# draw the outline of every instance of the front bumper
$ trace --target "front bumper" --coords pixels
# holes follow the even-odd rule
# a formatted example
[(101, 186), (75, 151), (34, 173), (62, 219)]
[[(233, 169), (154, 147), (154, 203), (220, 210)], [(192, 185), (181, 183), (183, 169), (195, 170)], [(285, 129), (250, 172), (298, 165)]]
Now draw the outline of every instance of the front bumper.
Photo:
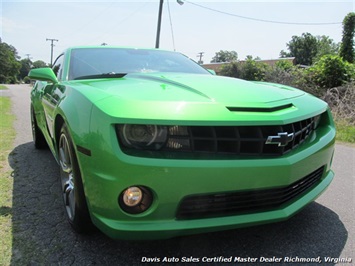
[[(93, 222), (99, 229), (112, 238), (127, 239), (161, 239), (193, 234), (230, 229), (284, 220), (296, 213), (319, 196), (331, 182), (334, 175), (330, 168), (334, 150), (335, 129), (329, 126), (324, 128), (317, 134), (313, 134), (311, 138), (294, 152), (282, 157), (273, 159), (215, 160), (185, 160), (141, 158), (129, 156), (122, 153), (118, 146), (111, 152), (107, 149), (93, 150), (91, 157), (78, 153), (88, 204)], [(278, 188), (290, 185), (324, 165), (324, 172), (319, 182), (307, 191), (279, 207), (268, 211), (240, 214), (223, 217), (187, 220), (178, 220), (176, 216), (181, 200), (186, 196), (203, 194)], [(140, 185), (150, 188), (154, 196), (154, 201), (151, 207), (143, 213), (135, 215), (128, 214), (121, 210), (118, 204), (118, 197), (124, 189), (136, 185)], [(116, 140), (113, 128), (112, 139)]]
[(165, 239), (183, 235), (188, 235), (232, 229), (286, 220), (305, 206), (316, 199), (327, 187), (332, 180), (334, 175), (332, 171), (329, 171), (322, 181), (313, 189), (293, 203), (288, 205), (283, 208), (272, 211), (223, 217), (191, 220), (161, 220), (140, 222), (138, 218), (136, 222), (128, 221), (118, 221), (113, 219), (109, 219), (93, 213), (93, 223), (106, 234), (112, 238), (123, 239)]

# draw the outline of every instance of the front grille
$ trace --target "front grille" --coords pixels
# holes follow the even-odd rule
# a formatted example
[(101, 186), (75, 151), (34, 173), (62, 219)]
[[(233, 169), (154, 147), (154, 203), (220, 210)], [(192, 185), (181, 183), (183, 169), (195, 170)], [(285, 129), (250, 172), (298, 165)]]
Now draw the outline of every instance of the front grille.
[(307, 176), (288, 186), (279, 188), (248, 191), (242, 192), (224, 193), (205, 195), (201, 195), (189, 196), (183, 199), (178, 209), (177, 215), (177, 219), (195, 219), (215, 217), (228, 216), (249, 213), (268, 211), (275, 209), (294, 200), (295, 198), (304, 194), (318, 183), (323, 175), (324, 167), (321, 167)]
[[(189, 151), (195, 153), (205, 153), (224, 154), (248, 156), (265, 156), (282, 155), (290, 151), (303, 142), (313, 132), (314, 119), (310, 118), (302, 121), (280, 126), (194, 126), (188, 127), (189, 135), (187, 136), (177, 136), (177, 137), (191, 143)], [(292, 140), (284, 145), (272, 144), (266, 144), (266, 140), (271, 136), (278, 136), (278, 134), (284, 132), (293, 136)]]
[[(146, 126), (147, 130), (143, 137), (148, 136), (153, 144), (136, 146), (126, 144), (134, 141), (123, 140), (126, 135), (123, 131), (125, 127), (121, 125), (116, 125), (117, 134), (122, 150), (127, 154), (140, 157), (169, 158), (174, 159), (223, 159), (252, 158), (265, 158), (279, 156), (283, 155), (293, 150), (305, 141), (314, 131), (316, 118), (312, 117), (307, 119), (283, 125), (243, 126), (182, 126), (178, 125), (170, 126), (160, 126), (150, 125)], [(155, 146), (153, 141), (161, 137), (156, 133), (151, 133), (152, 129), (161, 129), (162, 135), (166, 137), (165, 141), (159, 141)]]

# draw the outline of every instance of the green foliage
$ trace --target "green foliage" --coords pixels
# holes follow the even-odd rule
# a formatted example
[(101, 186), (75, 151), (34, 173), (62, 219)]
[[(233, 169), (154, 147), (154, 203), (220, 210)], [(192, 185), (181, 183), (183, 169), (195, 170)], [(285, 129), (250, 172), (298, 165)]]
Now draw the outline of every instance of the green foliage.
[(31, 69), (32, 65), (32, 63), (30, 59), (23, 59), (20, 61), (21, 65), (19, 76), (19, 79), (22, 80), (26, 77)]
[(49, 65), (45, 63), (45, 62), (41, 60), (38, 60), (32, 63), (32, 68), (40, 68), (49, 67)]
[(266, 63), (257, 62), (254, 60), (250, 58), (249, 57), (246, 61), (241, 63), (241, 73), (240, 78), (247, 80), (256, 81), (264, 81), (266, 73), (267, 73), (269, 69), (269, 65), (265, 64)]
[(354, 43), (355, 23), (355, 13), (353, 12), (351, 13), (350, 13), (344, 18), (343, 23), (343, 31), (342, 42), (340, 47), (340, 51), (339, 53), (342, 58), (346, 61), (350, 63), (354, 63)]
[(223, 65), (219, 73), (219, 75), (231, 77), (238, 78), (239, 76), (240, 69), (240, 65), (239, 62), (231, 62), (231, 63)]
[(19, 79), (24, 81), (26, 83), (30, 83), (25, 80), (25, 79), (31, 69), (47, 67), (49, 66), (43, 61), (39, 60), (33, 62), (29, 59), (23, 59), (19, 62), (21, 63), (21, 67), (19, 77)]
[(337, 54), (338, 48), (339, 45), (335, 44), (333, 40), (326, 36), (314, 36), (309, 33), (303, 33), (302, 36), (293, 36), (290, 42), (286, 44), (288, 48), (289, 52), (285, 52), (283, 49), (280, 53), (280, 57), (284, 58), (287, 57), (295, 57), (295, 63), (297, 64), (310, 66), (322, 56), (328, 54), (333, 54), (333, 55)]
[(287, 60), (280, 60), (275, 63), (275, 68), (288, 72), (292, 71), (294, 68), (294, 67), (293, 63)]
[(350, 81), (354, 74), (354, 66), (344, 61), (340, 56), (332, 55), (326, 55), (322, 57), (321, 56), (320, 60), (315, 63), (316, 64), (307, 70), (309, 74), (312, 81), (313, 80), (315, 84), (321, 87), (326, 88), (331, 88), (343, 85), (345, 82)]
[(313, 58), (313, 62), (315, 62), (319, 60), (322, 56), (327, 55), (337, 55), (339, 50), (340, 44), (336, 44), (333, 40), (334, 39), (331, 39), (327, 36), (323, 35), (321, 36), (317, 36), (317, 53), (315, 57)]
[(33, 62), (29, 59), (23, 59), (19, 61), (20, 57), (18, 56), (17, 51), (13, 46), (3, 42), (0, 37), (0, 83), (9, 84), (17, 83), (19, 79), (22, 80), (27, 76), (30, 69), (35, 68), (47, 67), (46, 63), (40, 60)]
[(282, 56), (280, 57), (295, 57), (296, 64), (309, 65), (313, 64), (312, 63), (312, 59), (316, 56), (317, 52), (317, 38), (312, 35), (313, 34), (307, 33), (303, 33), (302, 36), (292, 36), (292, 38), (290, 42), (286, 44), (290, 52), (288, 53), (281, 51), (280, 55)]
[(237, 60), (238, 59), (238, 55), (236, 51), (232, 51), (220, 50), (218, 53), (217, 51), (215, 55), (212, 59), (211, 63), (226, 62), (233, 62)]
[(16, 83), (18, 74), (22, 64), (17, 61), (18, 58), (16, 49), (14, 47), (3, 42), (2, 42), (0, 38), (0, 59), (1, 57), (0, 64), (0, 83)]
[(259, 62), (258, 62), (250, 57), (247, 57), (247, 61), (243, 61), (233, 62), (223, 66), (220, 72), (221, 75), (226, 76), (244, 79), (246, 80), (257, 81), (261, 81), (265, 80), (266, 73), (268, 72), (270, 68), (267, 64)]
[(30, 84), (31, 83), (31, 79), (27, 76), (25, 78), (24, 76), (23, 82), (26, 84)]

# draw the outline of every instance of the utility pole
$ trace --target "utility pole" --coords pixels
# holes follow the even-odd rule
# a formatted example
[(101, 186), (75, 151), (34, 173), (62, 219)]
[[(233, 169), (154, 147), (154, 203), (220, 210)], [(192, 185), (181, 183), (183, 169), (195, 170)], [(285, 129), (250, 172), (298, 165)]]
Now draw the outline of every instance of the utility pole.
[(33, 57), (30, 57), (30, 54), (24, 54), (26, 55), (28, 60), (29, 60)]
[[(163, 6), (164, 0), (160, 0), (158, 16), (157, 32), (156, 37), (156, 43), (155, 48), (159, 48), (160, 38), (161, 25), (162, 15)], [(181, 0), (177, 0), (177, 2), (179, 5), (183, 5), (184, 3), (185, 2)]]
[(53, 53), (54, 41), (58, 41), (57, 42), (59, 41), (56, 39), (51, 39), (47, 38), (46, 41), (51, 41), (51, 63), (50, 64), (52, 68), (53, 58)]
[(159, 10), (158, 17), (157, 33), (156, 36), (156, 43), (155, 48), (159, 48), (160, 38), (161, 24), (162, 14), (163, 4), (164, 0), (160, 0)]
[(197, 56), (198, 57), (199, 57), (198, 65), (199, 64), (203, 64), (202, 58), (204, 54), (204, 52), (199, 52)]

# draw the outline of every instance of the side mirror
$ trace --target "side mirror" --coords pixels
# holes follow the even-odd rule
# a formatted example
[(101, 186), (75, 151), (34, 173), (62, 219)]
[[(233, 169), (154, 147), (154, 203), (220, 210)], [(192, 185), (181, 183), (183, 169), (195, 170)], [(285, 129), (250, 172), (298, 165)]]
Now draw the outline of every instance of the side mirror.
[(38, 69), (33, 69), (29, 72), (28, 77), (31, 79), (37, 80), (50, 82), (54, 83), (58, 83), (57, 77), (56, 76), (51, 68), (36, 68)]
[(213, 75), (217, 75), (215, 71), (212, 69), (206, 69)]

